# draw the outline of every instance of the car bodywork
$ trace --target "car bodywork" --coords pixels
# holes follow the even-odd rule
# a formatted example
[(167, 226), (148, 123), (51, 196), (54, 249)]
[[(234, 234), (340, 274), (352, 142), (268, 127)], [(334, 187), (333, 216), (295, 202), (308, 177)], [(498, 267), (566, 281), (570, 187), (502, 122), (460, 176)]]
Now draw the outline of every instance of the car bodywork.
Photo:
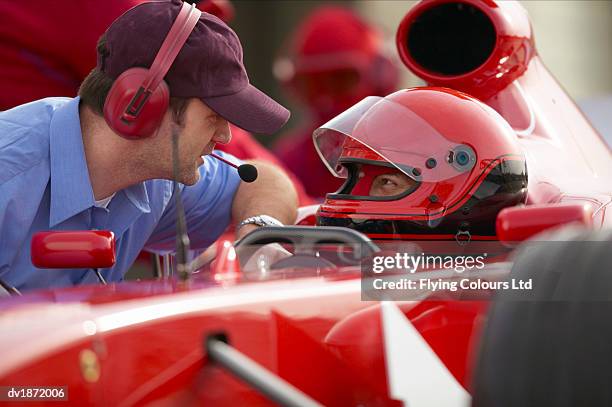
[[(91, 405), (130, 405), (151, 403), (157, 405), (270, 405), (270, 400), (210, 359), (206, 339), (220, 334), (234, 348), (323, 405), (365, 405), (456, 406), (469, 404), (470, 382), (479, 334), (489, 306), (489, 292), (480, 297), (458, 299), (423, 290), (421, 298), (408, 301), (367, 301), (362, 298), (361, 271), (357, 265), (322, 271), (318, 268), (298, 268), (291, 273), (250, 276), (232, 261), (231, 246), (212, 269), (187, 281), (167, 279), (34, 292), (0, 301), (0, 344), (3, 356), (0, 365), (0, 386), (68, 386), (70, 401)], [(430, 85), (449, 87), (471, 94), (497, 110), (515, 130), (526, 155), (529, 172), (527, 207), (509, 209), (497, 219), (501, 241), (523, 240), (547, 228), (574, 222), (596, 229), (611, 227), (612, 163), (609, 149), (546, 69), (536, 51), (532, 29), (524, 9), (517, 2), (485, 0), (434, 0), (417, 3), (405, 16), (397, 32), (398, 49), (405, 64)], [(440, 21), (455, 21), (454, 28), (476, 27), (477, 36), (464, 38), (467, 43), (493, 35), (466, 64), (456, 62), (458, 43), (444, 43), (445, 38), (456, 36), (451, 27), (442, 33)], [(493, 279), (505, 277), (513, 265), (505, 260), (488, 264), (487, 275)], [(300, 224), (313, 224), (312, 208), (302, 210)], [(477, 9), (478, 21), (470, 20), (456, 7)], [(436, 56), (424, 52), (434, 39), (439, 41)]]

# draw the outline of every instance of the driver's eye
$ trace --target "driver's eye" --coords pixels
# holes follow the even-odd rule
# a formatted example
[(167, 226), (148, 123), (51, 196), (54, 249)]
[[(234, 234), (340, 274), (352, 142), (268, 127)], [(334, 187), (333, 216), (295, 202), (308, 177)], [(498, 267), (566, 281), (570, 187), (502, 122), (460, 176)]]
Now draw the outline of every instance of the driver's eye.
[(398, 188), (399, 188), (398, 182), (392, 178), (390, 177), (383, 177), (376, 179), (373, 185), (373, 187), (382, 189), (386, 191), (392, 191)]
[(380, 181), (383, 186), (397, 186), (397, 183), (392, 180), (393, 179), (388, 178), (384, 178)]
[(371, 196), (390, 196), (395, 195), (401, 192), (401, 187), (399, 182), (394, 177), (388, 176), (380, 176), (375, 178), (371, 186), (370, 193)]

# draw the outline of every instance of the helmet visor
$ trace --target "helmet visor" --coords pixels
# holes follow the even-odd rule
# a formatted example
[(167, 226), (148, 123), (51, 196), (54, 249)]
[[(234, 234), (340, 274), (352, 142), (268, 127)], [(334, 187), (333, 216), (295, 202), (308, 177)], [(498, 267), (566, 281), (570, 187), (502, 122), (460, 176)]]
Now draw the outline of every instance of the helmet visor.
[(363, 100), (314, 131), (313, 138), (316, 149), (328, 169), (337, 177), (346, 178), (347, 173), (341, 162), (351, 158), (372, 159), (381, 159), (394, 166), (406, 175), (418, 181), (437, 182), (455, 177), (472, 169), (476, 162), (476, 154), (470, 146), (453, 142), (436, 130), (434, 124), (405, 106), (381, 97), (370, 96)]

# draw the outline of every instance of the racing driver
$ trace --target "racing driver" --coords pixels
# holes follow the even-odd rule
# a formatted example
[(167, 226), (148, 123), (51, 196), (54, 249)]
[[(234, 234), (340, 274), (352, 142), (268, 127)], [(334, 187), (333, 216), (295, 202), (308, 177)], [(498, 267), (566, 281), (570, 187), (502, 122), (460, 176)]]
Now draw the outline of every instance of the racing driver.
[(338, 191), (327, 195), (317, 214), (317, 224), (325, 226), (346, 226), (360, 231), (377, 240), (401, 239), (470, 240), (495, 240), (495, 222), (498, 212), (505, 207), (524, 203), (527, 195), (527, 177), (526, 162), (513, 130), (497, 112), (468, 95), (445, 88), (415, 88), (395, 92), (385, 97), (368, 97), (313, 132), (316, 149), (324, 163), (335, 176), (347, 179)]

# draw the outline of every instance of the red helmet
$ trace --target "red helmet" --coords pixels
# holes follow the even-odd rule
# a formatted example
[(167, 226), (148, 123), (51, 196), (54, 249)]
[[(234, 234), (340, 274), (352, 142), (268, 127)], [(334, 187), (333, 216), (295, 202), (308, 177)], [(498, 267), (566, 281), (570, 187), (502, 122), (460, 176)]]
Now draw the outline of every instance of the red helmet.
[(274, 66), (274, 73), (278, 80), (285, 85), (320, 118), (328, 120), (369, 95), (385, 95), (397, 89), (399, 75), (397, 66), (382, 53), (382, 36), (352, 11), (346, 8), (335, 6), (324, 6), (316, 10), (301, 23), (287, 45), (290, 50), (287, 55), (277, 59)]
[[(344, 226), (361, 231), (376, 239), (460, 239), (495, 240), (495, 220), (498, 212), (505, 207), (525, 202), (527, 191), (527, 176), (526, 163), (513, 130), (501, 116), (491, 108), (466, 94), (445, 88), (415, 88), (396, 92), (386, 97), (368, 97), (316, 130), (313, 135), (316, 148), (323, 161), (334, 175), (348, 179), (337, 192), (327, 195), (317, 214), (317, 225)], [(403, 189), (393, 194), (373, 194), (374, 180), (383, 178), (391, 172), (405, 180)]]

